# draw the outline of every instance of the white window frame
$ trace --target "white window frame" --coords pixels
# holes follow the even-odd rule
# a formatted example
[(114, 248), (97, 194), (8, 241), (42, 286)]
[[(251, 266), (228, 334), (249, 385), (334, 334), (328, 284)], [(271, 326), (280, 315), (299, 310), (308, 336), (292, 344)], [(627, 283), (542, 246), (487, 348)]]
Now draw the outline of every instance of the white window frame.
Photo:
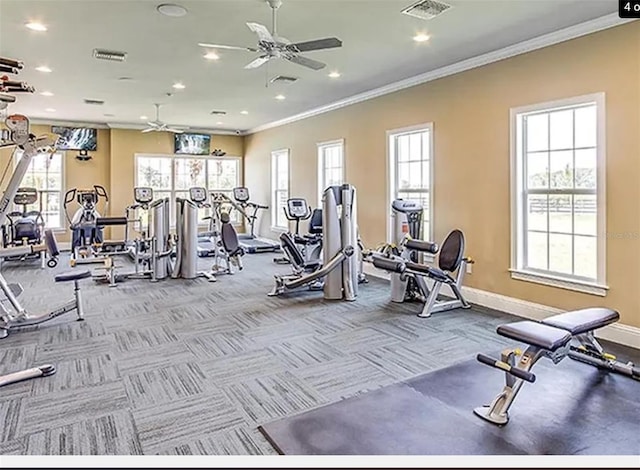
[[(434, 199), (433, 190), (435, 162), (434, 148), (434, 127), (433, 122), (430, 122), (386, 131), (387, 146), (387, 157), (388, 185), (386, 211), (387, 221), (387, 243), (393, 243), (393, 229), (391, 221), (391, 204), (397, 197), (398, 190), (397, 173), (397, 158), (396, 154), (395, 137), (406, 134), (425, 131), (429, 133), (429, 170), (430, 172), (428, 194), (429, 194), (429, 233), (423, 233), (422, 237), (427, 240), (434, 241)], [(436, 257), (426, 253), (425, 260), (432, 260)], [(422, 193), (425, 191), (421, 190), (416, 192)], [(412, 192), (404, 190), (403, 192)]]
[[(223, 161), (234, 160), (237, 162), (238, 176), (237, 186), (243, 186), (243, 158), (238, 156), (227, 156), (221, 157), (202, 155), (168, 154), (152, 154), (136, 153), (134, 159), (134, 180), (135, 186), (139, 186), (138, 176), (139, 162), (140, 158), (146, 158), (171, 159), (171, 189), (165, 191), (170, 191), (172, 201), (175, 201), (176, 193), (187, 191), (182, 189), (176, 189), (175, 172), (175, 161), (182, 159), (197, 159), (210, 161), (225, 160)], [(227, 191), (218, 189), (211, 189), (208, 186), (208, 172), (205, 165), (205, 186), (208, 193), (218, 191)], [(172, 227), (175, 222), (173, 220), (175, 207), (172, 203), (171, 208)], [(203, 220), (199, 220), (199, 226), (207, 226), (208, 222)], [(237, 220), (233, 223), (239, 223)]]
[(277, 222), (278, 204), (277, 206), (278, 194), (279, 192), (284, 191), (276, 189), (277, 166), (276, 164), (278, 157), (284, 154), (286, 155), (287, 165), (287, 187), (286, 191), (288, 199), (290, 197), (291, 175), (291, 170), (290, 149), (286, 148), (282, 149), (271, 151), (271, 164), (270, 168), (271, 174), (271, 207), (271, 230), (275, 232), (285, 232), (289, 229), (288, 224), (285, 226), (278, 226)]
[[(54, 227), (44, 227), (53, 230), (54, 233), (61, 233), (67, 231), (66, 217), (63, 203), (64, 203), (65, 190), (66, 186), (66, 151), (58, 150), (53, 155), (59, 154), (61, 158), (61, 183), (59, 199), (60, 209), (59, 207), (60, 215), (60, 219), (58, 222), (58, 226)], [(22, 150), (16, 149), (12, 156), (14, 168), (15, 169), (23, 155)], [(42, 199), (43, 193), (56, 192), (54, 191), (42, 191), (38, 188), (38, 197)], [(34, 159), (43, 154), (38, 152), (37, 156), (31, 159), (30, 166)], [(20, 187), (23, 186), (21, 181)], [(12, 200), (10, 204), (14, 204)], [(37, 204), (41, 204), (39, 200)], [(17, 211), (20, 208), (16, 208)], [(25, 173), (26, 178), (27, 173)]]
[(346, 182), (345, 147), (345, 139), (338, 139), (336, 140), (317, 143), (318, 168), (317, 177), (317, 206), (321, 208), (322, 202), (322, 195), (327, 186), (326, 169), (326, 150), (336, 147), (339, 147), (341, 151), (341, 183)]
[[(510, 109), (511, 194), (511, 266), (510, 271), (512, 279), (540, 284), (605, 297), (609, 288), (606, 283), (606, 118), (605, 93), (596, 93)], [(574, 276), (528, 270), (523, 267), (524, 253), (524, 166), (519, 128), (519, 115), (538, 112), (551, 111), (559, 108), (583, 105), (595, 102), (597, 115), (596, 170), (597, 232), (597, 280), (593, 282)]]

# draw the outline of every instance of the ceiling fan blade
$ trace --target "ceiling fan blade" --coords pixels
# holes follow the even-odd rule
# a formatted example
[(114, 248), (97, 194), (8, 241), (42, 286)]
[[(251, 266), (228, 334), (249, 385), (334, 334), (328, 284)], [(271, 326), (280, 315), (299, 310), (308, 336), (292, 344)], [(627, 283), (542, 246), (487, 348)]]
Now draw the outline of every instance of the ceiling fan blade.
[(252, 52), (257, 52), (257, 49), (254, 48), (237, 46), (222, 45), (206, 43), (199, 43), (197, 44), (201, 47), (218, 49), (235, 50), (242, 50)]
[(248, 64), (243, 68), (247, 69), (254, 69), (259, 67), (269, 61), (270, 57), (268, 56), (262, 56), (255, 59), (255, 60)]
[(181, 129), (169, 128), (164, 129), (169, 132), (177, 134), (181, 134), (184, 133), (184, 130)]
[(149, 128), (145, 129), (140, 132), (145, 133), (151, 132), (155, 130), (154, 128)]
[(297, 55), (293, 55), (293, 56), (285, 58), (291, 62), (310, 68), (314, 70), (320, 70), (326, 67), (326, 64), (306, 57)]
[(258, 35), (260, 42), (266, 42), (274, 43), (276, 42), (272, 35), (267, 28), (263, 25), (256, 23), (249, 22), (245, 24), (249, 27), (249, 29)]
[(330, 37), (332, 38), (327, 38), (289, 44), (286, 48), (294, 52), (305, 52), (326, 49), (341, 47), (342, 45), (342, 41), (334, 37)]

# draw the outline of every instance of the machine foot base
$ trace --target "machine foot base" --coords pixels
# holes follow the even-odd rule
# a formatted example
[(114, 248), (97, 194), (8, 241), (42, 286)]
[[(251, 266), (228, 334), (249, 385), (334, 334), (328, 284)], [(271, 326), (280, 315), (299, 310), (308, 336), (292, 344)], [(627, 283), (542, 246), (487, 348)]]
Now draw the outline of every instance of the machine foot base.
[(494, 424), (501, 426), (507, 424), (509, 420), (508, 414), (502, 416), (489, 414), (490, 406), (481, 406), (483, 407), (478, 407), (474, 409), (474, 414), (487, 421)]

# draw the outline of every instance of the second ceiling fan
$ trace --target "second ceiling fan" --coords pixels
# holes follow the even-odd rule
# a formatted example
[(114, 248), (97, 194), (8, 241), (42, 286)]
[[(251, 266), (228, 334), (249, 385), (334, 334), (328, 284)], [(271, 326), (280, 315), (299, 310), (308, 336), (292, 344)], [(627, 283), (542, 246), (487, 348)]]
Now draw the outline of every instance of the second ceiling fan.
[(337, 38), (333, 37), (293, 43), (286, 39), (277, 35), (277, 10), (282, 4), (282, 0), (266, 0), (272, 10), (272, 32), (264, 25), (251, 22), (246, 23), (250, 30), (258, 36), (258, 47), (246, 47), (223, 45), (207, 43), (198, 43), (201, 47), (217, 49), (242, 50), (250, 52), (256, 52), (261, 55), (245, 66), (245, 70), (257, 68), (274, 58), (283, 59), (314, 70), (320, 70), (326, 67), (325, 63), (300, 55), (300, 53), (341, 47), (343, 42)]

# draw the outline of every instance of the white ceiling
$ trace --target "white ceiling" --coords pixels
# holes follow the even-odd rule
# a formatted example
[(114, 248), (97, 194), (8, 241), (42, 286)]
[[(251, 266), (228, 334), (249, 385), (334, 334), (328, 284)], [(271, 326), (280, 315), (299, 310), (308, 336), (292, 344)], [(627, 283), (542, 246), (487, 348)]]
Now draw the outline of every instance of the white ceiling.
[[(255, 47), (256, 37), (244, 24), (249, 20), (271, 26), (271, 9), (261, 0), (0, 0), (0, 55), (23, 60), (27, 66), (20, 76), (41, 91), (52, 91), (56, 96), (22, 95), (10, 111), (41, 119), (131, 125), (141, 125), (140, 115), (154, 117), (153, 102), (164, 103), (160, 118), (169, 124), (203, 129), (246, 130), (375, 88), (617, 11), (617, 2), (609, 0), (443, 0), (454, 7), (429, 22), (399, 13), (415, 0), (284, 0), (278, 14), (278, 33), (294, 42), (333, 36), (343, 40), (343, 48), (305, 54), (329, 65), (319, 72), (280, 60), (270, 61), (269, 77), (281, 74), (300, 77), (295, 84), (265, 87), (265, 67), (250, 71), (242, 68), (257, 55), (241, 51), (219, 51), (220, 61), (206, 61), (198, 41)], [(124, 63), (98, 61), (91, 56), (94, 47), (122, 51), (129, 55)], [(156, 5), (172, 1), (188, 9), (188, 15), (179, 18), (163, 16), (156, 11)], [(33, 32), (23, 25), (33, 19), (48, 25), (48, 32)], [(419, 31), (432, 35), (429, 43), (416, 44), (411, 38)], [(83, 104), (83, 98), (105, 100), (105, 104), (99, 107)], [(44, 64), (54, 70), (47, 75), (33, 69)], [(171, 87), (178, 80), (187, 86), (179, 92)], [(213, 109), (228, 111), (223, 117), (209, 115)], [(333, 80), (326, 75), (336, 69), (343, 75)], [(284, 102), (273, 99), (279, 93), (286, 95)], [(119, 81), (118, 77), (132, 77), (131, 81)]]

